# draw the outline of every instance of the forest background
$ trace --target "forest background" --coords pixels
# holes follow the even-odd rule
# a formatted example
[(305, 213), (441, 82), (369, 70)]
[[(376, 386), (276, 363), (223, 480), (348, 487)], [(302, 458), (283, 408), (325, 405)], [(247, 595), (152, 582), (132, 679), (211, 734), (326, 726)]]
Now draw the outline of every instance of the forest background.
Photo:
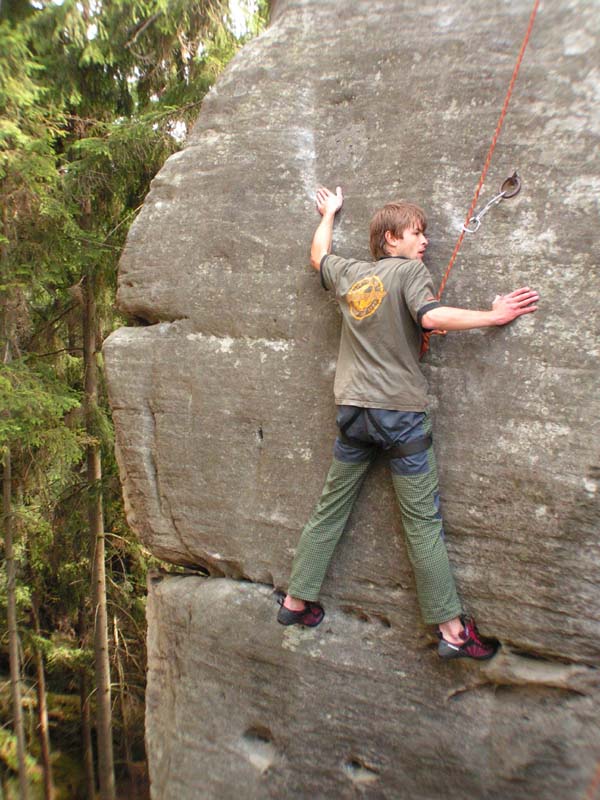
[(0, 442), (3, 540), (0, 585), (0, 798), (140, 798), (148, 796), (144, 747), (145, 639), (145, 594), (147, 570), (158, 566), (127, 528), (113, 449), (113, 430), (105, 393), (100, 347), (105, 336), (126, 322), (115, 308), (117, 262), (128, 231), (156, 174), (168, 156), (183, 145), (187, 128), (198, 115), (200, 102), (221, 70), (242, 44), (266, 24), (267, 2), (215, 0), (0, 0)]

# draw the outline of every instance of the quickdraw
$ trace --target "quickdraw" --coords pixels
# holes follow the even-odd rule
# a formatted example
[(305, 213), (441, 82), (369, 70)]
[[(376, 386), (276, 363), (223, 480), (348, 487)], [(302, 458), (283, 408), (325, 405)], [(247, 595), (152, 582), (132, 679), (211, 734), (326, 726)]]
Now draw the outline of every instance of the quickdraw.
[(483, 218), (491, 208), (503, 200), (514, 197), (520, 192), (521, 186), (521, 180), (516, 170), (513, 175), (506, 179), (501, 185), (499, 193), (492, 198), (482, 209), (469, 219), (467, 224), (463, 224), (462, 229), (465, 233), (476, 233), (480, 226)]

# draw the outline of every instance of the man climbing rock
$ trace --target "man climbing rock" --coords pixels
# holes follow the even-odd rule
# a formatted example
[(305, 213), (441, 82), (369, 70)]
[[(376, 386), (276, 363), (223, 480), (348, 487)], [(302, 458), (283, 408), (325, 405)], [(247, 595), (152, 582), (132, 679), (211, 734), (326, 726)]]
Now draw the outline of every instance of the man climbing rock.
[(320, 274), (322, 286), (334, 294), (344, 317), (334, 387), (339, 433), (334, 445), (333, 460), (322, 495), (302, 533), (294, 559), (288, 592), (278, 612), (278, 622), (313, 627), (321, 623), (325, 612), (317, 600), (330, 561), (373, 458), (381, 449), (389, 456), (394, 488), (399, 504), (409, 557), (414, 571), (419, 604), (424, 622), (438, 627), (438, 654), (443, 658), (467, 657), (486, 660), (495, 654), (495, 645), (481, 638), (473, 621), (464, 616), (448, 559), (439, 504), (437, 471), (431, 436), (431, 423), (427, 408), (427, 385), (419, 366), (421, 332), (436, 329), (456, 331), (507, 324), (521, 315), (535, 311), (538, 294), (527, 286), (495, 299), (490, 310), (480, 311), (445, 306), (436, 301), (432, 279), (422, 261), (427, 247), (425, 212), (418, 206), (408, 202), (390, 203), (375, 213), (370, 226), (371, 262), (343, 258), (331, 253), (334, 219), (344, 200), (339, 186), (334, 194), (323, 186), (317, 190), (317, 207), (322, 217), (311, 243), (311, 264)]

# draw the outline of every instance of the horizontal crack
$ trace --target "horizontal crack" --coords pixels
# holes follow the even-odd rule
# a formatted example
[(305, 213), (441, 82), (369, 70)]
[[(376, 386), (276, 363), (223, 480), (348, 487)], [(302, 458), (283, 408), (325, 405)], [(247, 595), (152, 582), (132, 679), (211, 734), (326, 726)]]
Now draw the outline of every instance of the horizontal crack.
[(123, 332), (158, 327), (166, 325), (174, 325), (178, 323), (191, 323), (190, 327), (181, 331), (189, 338), (204, 339), (212, 343), (227, 347), (237, 343), (247, 344), (251, 347), (258, 345), (277, 351), (284, 351), (298, 342), (305, 341), (301, 336), (270, 338), (246, 334), (224, 333), (215, 333), (208, 330), (199, 330), (194, 327), (194, 320), (190, 317), (183, 316), (150, 321), (140, 317), (136, 318), (144, 321), (139, 325), (123, 326), (114, 331), (111, 336)]
[(585, 696), (590, 694), (600, 686), (600, 671), (593, 667), (580, 664), (568, 664), (561, 662), (553, 662), (516, 653), (504, 646), (493, 659), (479, 666), (478, 671), (470, 674), (465, 684), (449, 693), (446, 698), (448, 700), (455, 696), (476, 688), (487, 685), (502, 687), (511, 686), (524, 686), (553, 688)]

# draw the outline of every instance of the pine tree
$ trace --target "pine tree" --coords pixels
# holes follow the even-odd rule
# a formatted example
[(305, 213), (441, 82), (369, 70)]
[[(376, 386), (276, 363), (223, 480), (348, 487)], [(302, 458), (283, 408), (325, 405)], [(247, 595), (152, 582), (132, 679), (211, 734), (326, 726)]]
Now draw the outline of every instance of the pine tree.
[[(102, 338), (122, 322), (114, 307), (117, 260), (126, 235), (158, 168), (181, 144), (182, 134), (197, 115), (200, 101), (221, 68), (240, 45), (225, 23), (226, 3), (213, 0), (65, 0), (60, 6), (50, 0), (2, 0), (0, 8), (0, 202), (2, 206), (0, 304), (10, 335), (12, 360), (0, 366), (0, 453), (10, 455), (3, 476), (12, 487), (3, 500), (3, 520), (18, 520), (14, 552), (5, 546), (4, 556), (14, 569), (14, 629), (25, 653), (25, 678), (47, 675), (48, 683), (74, 691), (80, 700), (88, 798), (95, 794), (89, 718), (105, 689), (90, 690), (90, 681), (100, 674), (99, 686), (107, 687), (107, 657), (119, 679), (119, 713), (112, 735), (122, 736), (125, 759), (140, 758), (143, 746), (139, 717), (144, 688), (144, 588), (149, 559), (126, 529), (113, 450), (113, 435), (98, 352)], [(90, 634), (105, 594), (107, 607), (103, 639), (95, 644), (102, 657), (95, 667)], [(91, 580), (92, 560), (86, 532), (89, 502), (93, 542), (105, 544), (107, 554), (97, 560)], [(104, 567), (109, 587), (90, 598), (90, 587)], [(99, 783), (112, 785), (110, 759), (102, 755)], [(98, 368), (96, 392), (86, 384), (86, 366)], [(31, 756), (23, 754), (24, 771), (32, 781)], [(38, 698), (40, 726), (44, 726), (44, 697)], [(0, 605), (9, 603), (5, 585), (0, 585)], [(23, 741), (23, 750), (38, 751), (38, 743)], [(113, 641), (108, 638), (108, 618), (112, 619)], [(44, 762), (51, 762), (46, 736)], [(97, 724), (98, 735), (107, 722)]]

